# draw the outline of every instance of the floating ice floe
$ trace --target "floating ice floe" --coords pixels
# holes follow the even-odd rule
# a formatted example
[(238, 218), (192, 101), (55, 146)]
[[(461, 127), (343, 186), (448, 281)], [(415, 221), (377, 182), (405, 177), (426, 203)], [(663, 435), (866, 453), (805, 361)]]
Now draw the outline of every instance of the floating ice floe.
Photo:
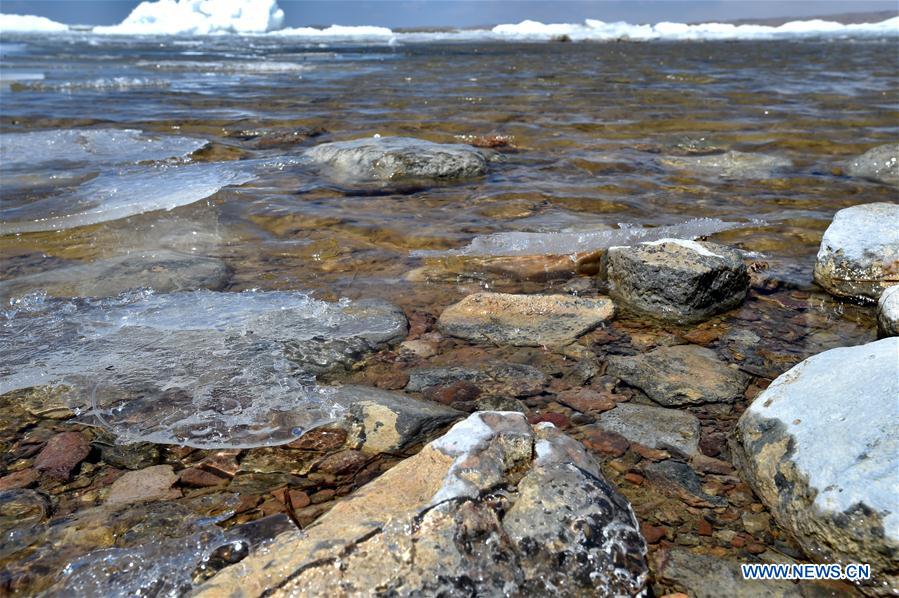
[(30, 15), (6, 14), (0, 12), (0, 32), (5, 33), (28, 32), (46, 32), (50, 33), (67, 32), (69, 29), (68, 25), (53, 21), (47, 18), (38, 16)]
[(0, 211), (0, 233), (12, 234), (66, 229), (109, 221), (158, 210), (170, 210), (207, 198), (227, 186), (243, 184), (256, 178), (254, 164), (234, 162), (221, 163), (167, 164), (130, 167), (118, 172), (102, 174), (76, 188), (73, 192), (54, 195), (16, 207)]
[(193, 35), (262, 33), (280, 28), (285, 15), (275, 0), (159, 0), (141, 2), (121, 24), (94, 28), (93, 33), (125, 35)]
[(357, 396), (315, 384), (315, 374), (347, 367), (367, 353), (404, 337), (407, 323), (401, 311), (387, 303), (371, 301), (327, 303), (298, 292), (257, 292), (229, 293), (196, 291), (158, 295), (142, 291), (104, 300), (62, 300), (33, 295), (14, 301), (0, 319), (0, 394), (33, 387), (60, 387), (64, 401), (86, 422), (101, 425), (116, 434), (121, 442), (147, 441), (210, 448), (231, 448), (276, 445), (291, 441), (307, 429), (336, 418)]
[(680, 224), (654, 227), (643, 227), (625, 224), (620, 224), (618, 229), (591, 231), (557, 232), (505, 232), (475, 237), (466, 247), (454, 250), (422, 250), (411, 252), (414, 257), (464, 256), (477, 257), (555, 255), (574, 255), (607, 249), (612, 246), (629, 245), (668, 238), (691, 239), (745, 226), (754, 226), (759, 223), (747, 223), (727, 222), (712, 218), (696, 218)]

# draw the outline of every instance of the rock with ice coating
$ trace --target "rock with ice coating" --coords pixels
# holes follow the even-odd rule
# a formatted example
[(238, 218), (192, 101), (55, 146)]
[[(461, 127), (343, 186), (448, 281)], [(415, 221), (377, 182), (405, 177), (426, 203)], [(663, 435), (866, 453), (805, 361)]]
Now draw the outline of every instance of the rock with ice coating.
[(83, 420), (108, 428), (123, 442), (158, 442), (210, 448), (252, 447), (287, 443), (311, 427), (340, 418), (358, 398), (357, 394), (315, 384), (315, 374), (347, 367), (370, 352), (403, 339), (407, 321), (399, 309), (379, 301), (327, 303), (297, 292), (261, 292), (223, 293), (196, 291), (161, 295), (135, 293), (101, 301), (78, 299), (68, 301), (31, 296), (15, 302), (0, 320), (0, 394), (41, 385), (63, 387), (63, 397)]
[(882, 294), (879, 300), (877, 310), (878, 333), (882, 337), (895, 336), (899, 336), (899, 283), (886, 289)]
[(563, 346), (568, 344), (612, 318), (615, 310), (613, 303), (607, 298), (581, 298), (568, 295), (522, 295), (484, 292), (470, 295), (445, 309), (438, 320), (438, 328), (445, 334), (475, 341), (518, 346)]
[(337, 588), (350, 595), (378, 592), (400, 596), (439, 595), (531, 595), (584, 596), (638, 595), (647, 582), (646, 548), (633, 513), (627, 502), (602, 478), (598, 465), (579, 444), (547, 424), (531, 427), (522, 414), (509, 412), (478, 412), (456, 425), (446, 434), (341, 502), (306, 530), (283, 533), (266, 548), (225, 569), (199, 588), (197, 596), (329, 595)]
[(872, 149), (852, 160), (847, 166), (846, 171), (852, 176), (871, 179), (899, 187), (899, 144), (886, 144)]
[(684, 170), (706, 176), (718, 176), (723, 178), (738, 179), (767, 178), (792, 167), (792, 162), (788, 159), (776, 156), (731, 150), (724, 153), (700, 156), (675, 157), (671, 156), (660, 159), (663, 165), (678, 170)]
[(833, 295), (864, 301), (877, 300), (884, 289), (899, 282), (899, 204), (887, 203), (872, 203), (854, 206), (838, 211), (823, 236), (817, 256), (814, 273), (815, 281)]
[(675, 239), (660, 239), (633, 246), (619, 246), (610, 248), (606, 254), (605, 268), (609, 285), (609, 294), (616, 300), (640, 312), (649, 314), (661, 319), (682, 322), (697, 322), (734, 308), (742, 303), (749, 288), (749, 275), (740, 255), (728, 247), (712, 243)]
[(30, 15), (6, 14), (0, 12), (0, 32), (5, 33), (14, 33), (18, 32), (29, 33), (53, 33), (66, 32), (70, 29), (67, 25), (53, 21), (45, 17)]
[(393, 182), (412, 179), (439, 180), (457, 179), (484, 175), (487, 170), (487, 160), (482, 152), (468, 145), (456, 144), (440, 144), (418, 139), (399, 137), (373, 137), (347, 141), (322, 144), (306, 150), (305, 155), (313, 161), (332, 170), (335, 175), (356, 181), (370, 181)]
[(165, 250), (144, 252), (140, 251), (93, 262), (68, 266), (0, 282), (0, 303), (6, 303), (11, 298), (39, 291), (58, 297), (111, 297), (133, 289), (152, 289), (157, 292), (170, 292), (202, 289), (221, 290), (228, 283), (229, 269), (220, 259)]
[(742, 471), (760, 499), (767, 505), (778, 522), (795, 536), (811, 558), (821, 562), (870, 563), (874, 577), (869, 589), (885, 595), (899, 586), (899, 430), (896, 424), (899, 395), (899, 338), (893, 337), (859, 346), (829, 350), (807, 359), (775, 380), (749, 407), (738, 422), (736, 448)]
[(224, 33), (262, 33), (280, 28), (285, 14), (279, 7), (276, 0), (157, 0), (141, 2), (119, 25), (92, 28), (94, 33), (125, 35), (204, 35)]

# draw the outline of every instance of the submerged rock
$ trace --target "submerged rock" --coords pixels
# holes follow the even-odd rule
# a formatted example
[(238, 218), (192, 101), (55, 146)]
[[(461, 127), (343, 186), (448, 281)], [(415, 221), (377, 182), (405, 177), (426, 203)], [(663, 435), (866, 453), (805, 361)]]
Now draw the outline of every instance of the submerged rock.
[(899, 338), (893, 337), (860, 346), (833, 349), (807, 359), (775, 380), (750, 406), (738, 421), (735, 452), (746, 479), (780, 524), (793, 534), (810, 557), (820, 562), (870, 563), (874, 579), (865, 585), (873, 592), (886, 595), (899, 585), (899, 515), (896, 498), (896, 484), (899, 467), (899, 429), (895, 424), (899, 385)]
[(539, 370), (531, 366), (520, 364), (496, 362), (488, 362), (477, 368), (454, 367), (419, 368), (411, 371), (406, 390), (410, 392), (423, 392), (436, 388), (446, 386), (458, 381), (467, 381), (475, 385), (480, 392), (480, 396), (503, 395), (517, 397), (531, 396), (540, 393), (546, 385), (546, 376)]
[(662, 158), (661, 163), (665, 166), (679, 170), (687, 170), (697, 174), (709, 176), (719, 176), (723, 178), (740, 179), (763, 178), (774, 176), (780, 171), (786, 170), (792, 167), (792, 163), (789, 159), (781, 157), (755, 153), (748, 153), (732, 150), (718, 154), (698, 156), (670, 157)]
[(521, 346), (561, 346), (569, 344), (613, 317), (615, 308), (611, 300), (602, 297), (593, 299), (575, 297), (568, 295), (521, 295), (485, 292), (469, 295), (459, 302), (446, 308), (438, 320), (438, 327), (445, 334), (474, 341)]
[(418, 139), (401, 137), (373, 137), (347, 141), (322, 144), (306, 150), (304, 155), (316, 163), (331, 169), (337, 174), (352, 180), (391, 182), (406, 179), (458, 179), (484, 175), (487, 170), (487, 160), (482, 152), (468, 145), (456, 144), (440, 144)]
[(600, 414), (592, 428), (619, 434), (629, 440), (653, 449), (672, 451), (687, 457), (698, 454), (698, 445), (700, 438), (700, 421), (689, 412), (631, 403), (620, 403), (613, 409)]
[(317, 595), (377, 592), (400, 596), (435, 595), (553, 594), (563, 596), (640, 594), (646, 582), (645, 547), (629, 504), (602, 479), (597, 463), (575, 442), (547, 424), (531, 428), (522, 414), (507, 412), (479, 412), (460, 423), (442, 437), (346, 499), (305, 530), (283, 533), (263, 550), (220, 572), (199, 589), (198, 596)]
[(640, 311), (662, 319), (683, 322), (695, 322), (732, 309), (742, 303), (749, 288), (749, 274), (739, 254), (727, 247), (712, 243), (675, 239), (662, 239), (634, 246), (610, 248), (607, 253), (606, 268), (610, 294), (614, 299)]
[(874, 148), (855, 158), (847, 165), (846, 172), (852, 176), (870, 179), (899, 187), (899, 144), (885, 144)]
[(181, 495), (180, 491), (171, 488), (180, 477), (174, 473), (171, 465), (155, 465), (143, 469), (127, 472), (113, 483), (106, 500), (106, 504), (111, 505), (177, 498)]
[(201, 289), (220, 290), (226, 286), (229, 276), (229, 270), (225, 263), (215, 258), (187, 254), (166, 250), (148, 252), (137, 252), (89, 263), (74, 265), (0, 282), (0, 301), (6, 302), (9, 298), (40, 290), (52, 296), (71, 297), (109, 297), (118, 295), (127, 290), (147, 288), (160, 293)]
[(17, 303), (0, 325), (0, 392), (46, 385), (64, 388), (63, 399), (83, 420), (107, 428), (123, 442), (172, 443), (204, 448), (233, 448), (284, 444), (312, 427), (341, 418), (355, 397), (315, 383), (315, 374), (348, 367), (371, 352), (400, 341), (406, 335), (406, 318), (397, 307), (378, 301), (324, 303), (297, 292), (220, 293), (199, 291), (160, 295), (137, 293), (106, 300), (51, 300), (35, 296)]
[(838, 211), (823, 236), (817, 256), (814, 274), (815, 280), (831, 294), (861, 301), (877, 300), (884, 289), (899, 283), (899, 204), (887, 203), (872, 203), (854, 206)]
[(742, 397), (749, 382), (748, 376), (719, 359), (713, 350), (694, 345), (678, 345), (669, 347), (660, 347), (645, 354), (629, 357), (613, 356), (608, 359), (607, 373), (617, 377), (629, 385), (640, 389), (654, 401), (665, 406), (677, 406), (710, 403), (730, 403)]
[(895, 336), (899, 336), (899, 284), (886, 289), (882, 294), (878, 303), (877, 311), (878, 333), (881, 337)]

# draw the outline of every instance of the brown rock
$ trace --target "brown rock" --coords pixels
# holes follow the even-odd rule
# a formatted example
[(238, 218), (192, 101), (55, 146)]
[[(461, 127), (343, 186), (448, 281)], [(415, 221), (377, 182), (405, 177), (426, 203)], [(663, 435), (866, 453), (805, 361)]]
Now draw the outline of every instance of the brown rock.
[(626, 453), (630, 445), (627, 439), (621, 435), (614, 432), (597, 429), (593, 429), (588, 432), (583, 442), (584, 445), (589, 449), (609, 456), (618, 457)]
[(287, 446), (291, 448), (324, 452), (338, 449), (343, 446), (347, 438), (347, 431), (343, 429), (338, 428), (320, 427), (307, 432), (297, 440), (291, 442)]
[(333, 499), (336, 494), (335, 490), (331, 489), (323, 489), (311, 495), (310, 498), (311, 503), (317, 504), (329, 501)]
[(708, 473), (721, 474), (723, 475), (732, 473), (734, 470), (733, 466), (728, 462), (710, 457), (700, 454), (696, 454), (691, 457), (691, 464), (693, 468), (699, 471)]
[(144, 469), (127, 472), (115, 481), (112, 485), (106, 500), (107, 504), (121, 504), (144, 501), (173, 499), (182, 496), (179, 490), (170, 488), (178, 479), (171, 465), (156, 465)]
[(318, 465), (318, 470), (324, 472), (339, 475), (358, 470), (365, 465), (367, 459), (361, 452), (354, 450), (345, 450), (329, 456), (322, 460)]
[(665, 537), (666, 533), (666, 529), (662, 527), (656, 527), (644, 522), (640, 524), (640, 531), (648, 544), (655, 544)]
[(583, 413), (590, 412), (600, 412), (607, 411), (615, 407), (616, 402), (610, 393), (600, 392), (591, 389), (586, 388), (561, 392), (557, 395), (556, 400), (561, 403), (571, 408)]
[(559, 428), (566, 428), (570, 426), (570, 419), (565, 415), (560, 413), (550, 412), (536, 415), (528, 418), (531, 424), (535, 424), (543, 422), (548, 422)]
[(698, 522), (696, 528), (698, 535), (703, 536), (711, 536), (713, 532), (712, 525), (707, 521), (703, 519)]
[(697, 329), (682, 336), (687, 341), (697, 345), (706, 346), (717, 340), (722, 335), (723, 331), (718, 329)]
[(216, 486), (224, 482), (224, 479), (210, 472), (197, 468), (192, 467), (182, 470), (179, 474), (179, 480), (182, 485), (193, 487), (211, 487)]
[(300, 490), (290, 490), (288, 493), (289, 498), (292, 508), (297, 509), (305, 508), (311, 504), (311, 500), (308, 494)]
[(38, 480), (39, 476), (38, 472), (32, 468), (28, 468), (5, 476), (0, 479), (0, 491), (16, 489), (26, 488), (34, 483)]
[(34, 465), (35, 469), (51, 478), (64, 481), (69, 479), (73, 470), (86, 458), (90, 451), (90, 445), (79, 432), (65, 432), (51, 437), (35, 459)]
[(631, 449), (636, 453), (645, 459), (653, 461), (660, 461), (668, 459), (672, 456), (668, 451), (650, 448), (638, 443), (631, 443)]
[(405, 372), (397, 370), (393, 370), (377, 377), (374, 382), (376, 387), (388, 390), (397, 390), (405, 387), (409, 380), (409, 375)]
[(624, 479), (633, 484), (637, 485), (641, 485), (645, 479), (644, 477), (636, 473), (631, 472), (624, 475)]
[(466, 380), (459, 380), (447, 385), (432, 387), (425, 390), (422, 394), (423, 398), (446, 405), (452, 405), (453, 403), (471, 401), (476, 399), (481, 393), (480, 389), (474, 384)]
[(751, 543), (746, 546), (746, 550), (752, 554), (763, 554), (766, 550), (766, 546), (756, 543)]

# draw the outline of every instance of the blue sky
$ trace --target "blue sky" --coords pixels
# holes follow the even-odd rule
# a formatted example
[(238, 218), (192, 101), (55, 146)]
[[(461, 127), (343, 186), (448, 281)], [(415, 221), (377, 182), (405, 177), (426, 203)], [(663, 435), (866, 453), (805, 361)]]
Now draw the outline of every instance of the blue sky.
[[(342, 24), (347, 25), (378, 25), (391, 27), (446, 26), (466, 27), (514, 22), (531, 19), (547, 22), (579, 22), (588, 17), (608, 21), (624, 20), (634, 23), (652, 23), (663, 21), (687, 22), (794, 16), (803, 17), (852, 12), (897, 10), (896, 0), (790, 0), (780, 1), (758, 0), (553, 0), (549, 1), (525, 0), (278, 0), (286, 15), (285, 26)], [(114, 24), (120, 22), (138, 2), (129, 0), (0, 0), (0, 12), (39, 15), (70, 24)]]

